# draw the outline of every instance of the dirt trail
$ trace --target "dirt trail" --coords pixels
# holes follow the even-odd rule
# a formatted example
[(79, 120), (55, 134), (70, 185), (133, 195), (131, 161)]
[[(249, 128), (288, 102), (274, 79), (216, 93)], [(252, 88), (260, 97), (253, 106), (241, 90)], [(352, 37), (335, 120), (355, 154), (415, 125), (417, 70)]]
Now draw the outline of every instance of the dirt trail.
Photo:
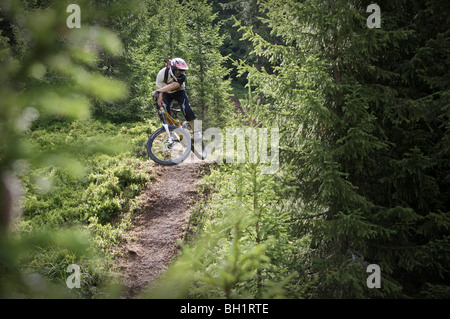
[(132, 228), (127, 234), (123, 257), (121, 263), (127, 290), (125, 298), (134, 298), (142, 289), (146, 287), (166, 269), (179, 249), (176, 241), (182, 238), (185, 226), (191, 213), (191, 206), (200, 196), (194, 189), (200, 177), (201, 160), (189, 160), (177, 165), (167, 167), (156, 165), (158, 177), (141, 196), (142, 206), (140, 212), (135, 215)]

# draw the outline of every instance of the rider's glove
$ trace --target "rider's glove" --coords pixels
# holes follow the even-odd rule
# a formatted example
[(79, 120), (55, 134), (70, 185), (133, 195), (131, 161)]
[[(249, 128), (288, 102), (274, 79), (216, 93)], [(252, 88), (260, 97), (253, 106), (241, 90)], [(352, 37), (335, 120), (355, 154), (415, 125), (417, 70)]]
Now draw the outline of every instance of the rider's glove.
[(153, 95), (152, 96), (154, 101), (157, 101), (159, 97), (160, 92), (157, 90), (153, 93)]

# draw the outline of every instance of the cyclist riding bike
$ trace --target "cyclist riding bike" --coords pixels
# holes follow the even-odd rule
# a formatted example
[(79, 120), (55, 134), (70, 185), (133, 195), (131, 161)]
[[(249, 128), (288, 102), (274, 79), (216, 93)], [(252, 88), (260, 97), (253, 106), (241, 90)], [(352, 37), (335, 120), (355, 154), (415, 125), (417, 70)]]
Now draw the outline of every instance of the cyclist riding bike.
[(185, 90), (186, 74), (185, 74), (188, 69), (187, 63), (181, 58), (175, 58), (170, 60), (169, 61), (166, 67), (162, 68), (158, 73), (156, 80), (156, 86), (159, 88), (153, 93), (153, 97), (157, 102), (158, 106), (164, 104), (169, 112), (169, 114), (173, 104), (173, 100), (176, 100), (180, 106), (183, 114), (194, 132), (194, 141), (203, 139), (201, 133), (198, 129), (197, 125), (195, 125), (196, 116), (190, 105), (188, 97)]

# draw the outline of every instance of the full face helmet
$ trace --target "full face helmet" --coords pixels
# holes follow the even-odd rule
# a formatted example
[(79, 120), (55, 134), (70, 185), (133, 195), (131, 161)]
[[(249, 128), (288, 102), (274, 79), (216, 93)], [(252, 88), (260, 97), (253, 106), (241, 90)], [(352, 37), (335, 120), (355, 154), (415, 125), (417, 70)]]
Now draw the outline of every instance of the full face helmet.
[(178, 76), (180, 76), (185, 73), (186, 70), (188, 70), (188, 67), (186, 62), (181, 58), (175, 58), (170, 61), (170, 71), (172, 76), (175, 77), (175, 71), (179, 70), (181, 75)]

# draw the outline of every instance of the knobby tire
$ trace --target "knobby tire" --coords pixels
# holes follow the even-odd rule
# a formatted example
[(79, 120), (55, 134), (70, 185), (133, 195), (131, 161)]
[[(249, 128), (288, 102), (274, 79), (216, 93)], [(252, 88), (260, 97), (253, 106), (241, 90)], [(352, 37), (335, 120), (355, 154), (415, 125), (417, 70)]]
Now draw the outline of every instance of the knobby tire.
[(179, 127), (175, 126), (169, 126), (169, 130), (175, 141), (174, 145), (180, 149), (180, 154), (173, 154), (164, 148), (164, 144), (167, 137), (166, 130), (162, 127), (153, 132), (150, 136), (146, 144), (147, 151), (150, 157), (154, 161), (159, 164), (168, 166), (178, 164), (185, 160), (189, 155), (191, 151), (192, 147), (192, 142), (190, 136), (186, 131)]

